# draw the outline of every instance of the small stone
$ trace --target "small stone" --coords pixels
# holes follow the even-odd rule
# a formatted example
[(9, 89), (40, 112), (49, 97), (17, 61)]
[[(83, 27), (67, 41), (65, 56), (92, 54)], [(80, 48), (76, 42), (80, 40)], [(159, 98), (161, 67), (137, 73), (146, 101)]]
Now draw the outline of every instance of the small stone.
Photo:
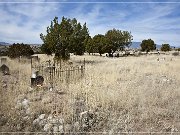
[[(67, 124), (63, 127), (65, 127), (65, 132), (70, 132), (72, 128), (71, 124)], [(60, 129), (59, 131), (61, 132)]]
[(41, 119), (36, 118), (38, 119), (36, 119), (33, 121), (33, 125), (35, 125), (39, 124), (40, 120)]
[(30, 108), (27, 108), (26, 110), (26, 114), (29, 115), (31, 114)]
[(30, 119), (29, 118), (28, 116), (24, 116), (26, 117), (22, 117), (24, 118), (22, 119), (26, 121)]
[(59, 116), (58, 121), (59, 124), (63, 124), (64, 123), (64, 119), (60, 117)]
[(47, 119), (49, 120), (47, 121), (51, 121), (53, 117), (53, 116), (54, 115), (50, 114)]
[(59, 128), (59, 132), (62, 133), (64, 132), (63, 127), (63, 125), (60, 125)]
[(52, 118), (50, 121), (51, 124), (55, 124), (54, 125), (59, 123), (59, 120), (56, 118)]
[(7, 88), (7, 84), (5, 82), (2, 86), (3, 88)]
[(33, 92), (33, 88), (32, 87), (28, 87), (28, 92), (31, 92), (29, 93)]
[(79, 131), (80, 126), (79, 122), (75, 122), (74, 125), (74, 127), (75, 131)]
[(39, 117), (40, 121), (41, 120), (45, 118), (45, 114), (41, 114)]
[(40, 120), (39, 124), (41, 127), (45, 125), (47, 122), (47, 120), (45, 119), (41, 119), (43, 120)]
[(49, 132), (47, 131), (51, 131), (52, 125), (53, 124), (48, 124), (50, 123), (46, 124), (45, 123), (44, 130), (44, 131)]
[(21, 124), (17, 124), (16, 128), (19, 132), (22, 128)]
[(22, 104), (26, 109), (28, 107), (29, 103), (30, 102), (26, 99), (25, 98), (22, 102)]
[(53, 133), (55, 133), (59, 131), (58, 127), (57, 126), (53, 126)]

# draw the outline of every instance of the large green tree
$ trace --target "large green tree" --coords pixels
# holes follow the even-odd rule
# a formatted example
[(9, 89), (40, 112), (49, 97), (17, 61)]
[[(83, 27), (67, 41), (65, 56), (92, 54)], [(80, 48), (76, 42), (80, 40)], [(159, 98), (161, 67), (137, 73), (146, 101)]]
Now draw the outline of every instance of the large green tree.
[(95, 44), (94, 46), (93, 41), (91, 37), (89, 36), (90, 37), (86, 38), (84, 44), (85, 42), (85, 49), (90, 55), (90, 53), (94, 53), (97, 52), (96, 49)]
[(94, 45), (95, 51), (99, 53), (100, 55), (100, 56), (104, 53), (105, 53), (107, 41), (107, 39), (104, 35), (98, 34), (99, 35), (95, 35), (92, 40), (92, 44)]
[(143, 40), (141, 44), (140, 44), (142, 52), (143, 51), (144, 51), (148, 52), (156, 49), (156, 45), (152, 39), (147, 39), (149, 40)]
[(55, 53), (55, 55), (57, 58), (68, 59), (70, 55), (68, 54), (71, 52), (75, 53), (76, 54), (81, 55), (83, 54), (85, 50), (84, 41), (85, 40), (88, 35), (89, 37), (88, 29), (86, 26), (86, 22), (82, 27), (80, 23), (79, 24), (75, 18), (73, 19), (72, 20), (64, 17), (62, 17), (61, 23), (58, 23), (58, 17), (55, 17), (53, 21), (51, 21), (51, 25), (47, 27), (47, 33), (46, 35), (40, 34), (40, 37), (44, 43), (43, 44), (41, 48), (41, 49), (44, 53), (49, 54)]
[(72, 45), (71, 52), (72, 52), (77, 55), (83, 55), (85, 51), (85, 42), (87, 41), (85, 41), (89, 36), (88, 28), (86, 26), (86, 22), (82, 27), (80, 23), (77, 23), (77, 20), (75, 19), (72, 20), (73, 32), (71, 36), (71, 47)]
[(115, 30), (117, 29), (113, 29), (108, 31), (107, 32), (105, 35), (105, 36), (108, 40), (108, 44), (109, 43), (106, 47), (107, 52), (110, 53), (110, 52), (113, 53), (119, 49), (122, 50), (126, 47), (129, 47), (131, 44), (132, 39), (133, 41), (131, 33), (127, 31)]
[(171, 50), (171, 48), (169, 44), (162, 44), (161, 49), (161, 51), (166, 51), (164, 52), (169, 51)]

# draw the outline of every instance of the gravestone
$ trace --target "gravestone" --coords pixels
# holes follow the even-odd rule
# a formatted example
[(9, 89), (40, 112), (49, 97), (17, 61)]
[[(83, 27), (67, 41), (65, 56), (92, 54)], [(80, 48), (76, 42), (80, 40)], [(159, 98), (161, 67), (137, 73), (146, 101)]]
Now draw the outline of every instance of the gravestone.
[(1, 64), (6, 64), (7, 60), (7, 58), (1, 58)]
[(2, 75), (9, 75), (10, 74), (9, 67), (4, 64), (0, 67), (0, 72), (4, 74)]
[(31, 87), (35, 87), (36, 85), (36, 78), (38, 75), (38, 71), (33, 70), (32, 72), (31, 81)]
[(37, 76), (35, 79), (36, 85), (41, 85), (42, 87), (44, 80), (43, 76)]

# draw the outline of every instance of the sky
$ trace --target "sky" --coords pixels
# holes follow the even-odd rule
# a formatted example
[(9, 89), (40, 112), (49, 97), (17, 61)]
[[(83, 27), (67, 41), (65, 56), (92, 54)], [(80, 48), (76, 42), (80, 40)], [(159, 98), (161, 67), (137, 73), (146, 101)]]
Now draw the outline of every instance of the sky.
[(159, 45), (167, 43), (173, 46), (180, 46), (180, 0), (163, 0), (135, 0), (137, 1), (129, 0), (98, 0), (100, 1), (92, 0), (53, 0), (54, 1), (46, 0), (0, 0), (0, 41), (2, 42), (15, 43), (42, 44), (40, 37), (40, 33), (46, 34), (46, 29), (54, 18), (56, 16), (58, 17), (60, 22), (63, 16), (67, 18), (75, 18), (83, 24), (86, 22), (89, 29), (89, 32), (92, 37), (97, 34), (105, 34), (109, 30), (115, 28), (120, 30), (129, 31), (133, 36), (133, 42), (141, 42), (142, 40), (151, 38)]

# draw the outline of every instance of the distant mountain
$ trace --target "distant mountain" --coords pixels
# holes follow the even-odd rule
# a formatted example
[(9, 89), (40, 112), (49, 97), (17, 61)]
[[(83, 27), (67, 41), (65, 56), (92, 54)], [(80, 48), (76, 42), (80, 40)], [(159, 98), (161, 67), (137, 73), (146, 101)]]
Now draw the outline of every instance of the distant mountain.
[[(141, 42), (132, 42), (132, 46), (131, 44), (130, 48), (135, 48), (133, 49), (138, 48), (136, 49), (141, 48), (140, 46)], [(159, 49), (161, 48), (161, 45), (156, 45), (156, 48)]]
[(4, 42), (0, 42), (0, 45), (11, 45), (8, 43)]

